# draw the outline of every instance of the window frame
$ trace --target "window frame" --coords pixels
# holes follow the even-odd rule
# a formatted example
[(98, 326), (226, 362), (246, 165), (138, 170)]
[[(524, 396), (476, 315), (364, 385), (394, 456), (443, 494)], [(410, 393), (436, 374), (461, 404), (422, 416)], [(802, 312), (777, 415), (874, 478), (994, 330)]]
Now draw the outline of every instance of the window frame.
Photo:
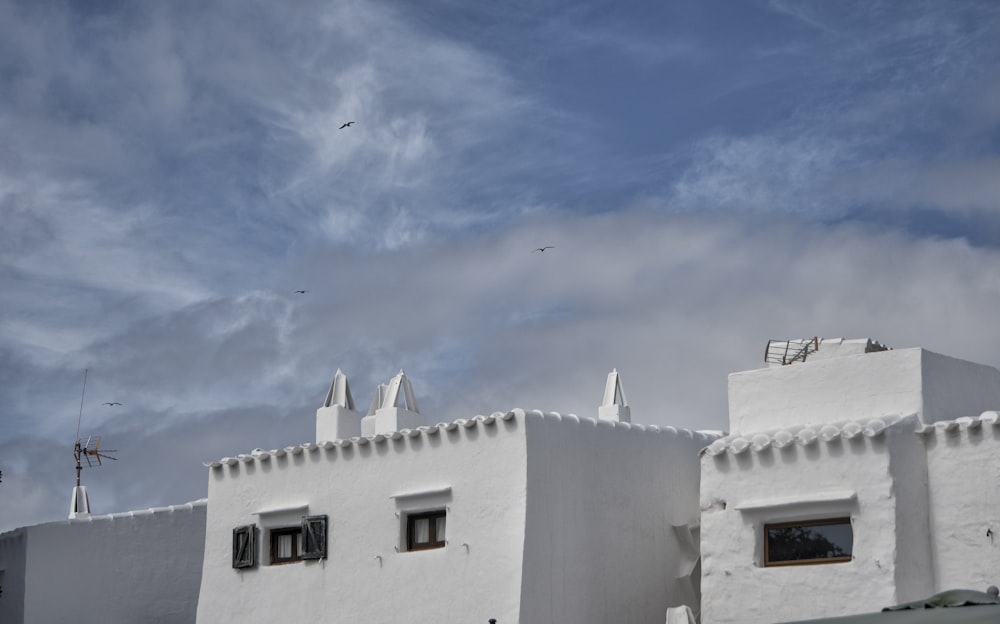
[[(447, 508), (441, 508), (420, 512), (406, 514), (406, 552), (422, 551), (443, 548), (447, 545)], [(416, 542), (415, 537), (415, 526), (417, 521), (425, 519), (429, 521), (427, 542)], [(445, 535), (439, 540), (437, 534), (437, 521), (440, 517), (445, 520)]]
[[(269, 529), (269, 555), (270, 553), (269, 565), (280, 565), (302, 561), (302, 527), (301, 526), (284, 526), (274, 527)], [(278, 542), (279, 538), (287, 535), (292, 536), (291, 548), (292, 554), (288, 557), (281, 557), (278, 555), (279, 547)]]
[[(853, 552), (854, 548), (853, 520), (851, 516), (840, 516), (836, 517), (799, 521), (764, 523), (763, 528), (763, 546), (764, 552), (763, 567), (781, 567), (805, 565), (819, 565), (852, 562), (854, 558)], [(797, 527), (834, 526), (847, 525), (851, 531), (851, 550), (850, 554), (834, 557), (827, 557), (776, 561), (772, 561), (770, 557), (770, 530)]]
[[(255, 524), (251, 524), (237, 527), (233, 529), (232, 556), (232, 567), (235, 569), (243, 569), (256, 567), (257, 563), (256, 550), (256, 540), (258, 530)], [(241, 552), (240, 547), (240, 543), (241, 537), (245, 539), (245, 547)]]

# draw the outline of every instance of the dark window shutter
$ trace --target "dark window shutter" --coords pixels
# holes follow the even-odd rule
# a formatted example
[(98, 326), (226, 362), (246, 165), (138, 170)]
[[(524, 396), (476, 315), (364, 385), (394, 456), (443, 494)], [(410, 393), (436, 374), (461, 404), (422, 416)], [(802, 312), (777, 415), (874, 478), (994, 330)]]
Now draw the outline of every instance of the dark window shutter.
[(302, 559), (325, 559), (327, 555), (327, 515), (305, 516), (302, 521)]
[(233, 529), (233, 545), (232, 568), (247, 568), (256, 566), (255, 554), (256, 550), (256, 525), (247, 525), (239, 527)]

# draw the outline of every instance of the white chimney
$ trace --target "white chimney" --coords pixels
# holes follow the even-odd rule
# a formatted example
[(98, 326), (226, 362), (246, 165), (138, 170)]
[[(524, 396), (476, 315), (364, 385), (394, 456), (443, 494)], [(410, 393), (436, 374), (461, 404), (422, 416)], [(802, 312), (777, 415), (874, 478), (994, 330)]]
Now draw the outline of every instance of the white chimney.
[(419, 412), (410, 381), (402, 370), (391, 379), (388, 385), (380, 385), (373, 400), (367, 416), (361, 422), (362, 435), (370, 435), (394, 432), (403, 429), (413, 429), (426, 424), (425, 420)]
[(602, 403), (598, 411), (598, 419), (605, 420), (630, 423), (630, 410), (621, 382), (620, 375), (615, 368), (609, 374), (607, 380)]
[(316, 441), (329, 441), (354, 437), (361, 434), (361, 419), (355, 410), (354, 403), (346, 375), (338, 367), (323, 405), (316, 412)]

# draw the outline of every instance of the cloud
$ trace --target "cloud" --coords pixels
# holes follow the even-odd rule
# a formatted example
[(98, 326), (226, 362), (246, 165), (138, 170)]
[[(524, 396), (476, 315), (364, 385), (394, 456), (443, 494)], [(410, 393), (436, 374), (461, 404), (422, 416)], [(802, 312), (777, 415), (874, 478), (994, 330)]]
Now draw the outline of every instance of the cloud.
[[(919, 346), (997, 366), (993, 318), (1000, 302), (999, 253), (953, 240), (918, 240), (848, 224), (833, 227), (774, 219), (711, 219), (644, 208), (613, 214), (536, 216), (514, 227), (443, 246), (426, 242), (374, 255), (314, 246), (290, 269), (310, 291), (306, 296), (264, 291), (210, 299), (132, 323), (120, 331), (64, 357), (64, 365), (24, 367), (23, 357), (9, 352), (2, 366), (6, 394), (23, 399), (5, 408), (5, 422), (17, 423), (22, 436), (7, 443), (4, 475), (48, 495), (34, 498), (37, 514), (60, 515), (72, 474), (30, 470), (36, 455), (67, 458), (79, 401), (81, 362), (91, 367), (84, 414), (84, 433), (101, 433), (108, 447), (122, 449), (121, 460), (87, 476), (107, 510), (183, 502), (204, 494), (205, 476), (198, 462), (261, 447), (272, 448), (305, 441), (312, 435), (313, 416), (337, 367), (348, 374), (357, 403), (363, 410), (376, 387), (403, 367), (413, 381), (424, 416), (432, 423), (520, 406), (595, 416), (606, 374), (614, 367), (622, 372), (635, 422), (703, 428), (726, 428), (726, 374), (759, 366), (767, 338), (823, 336), (871, 336), (895, 347)], [(0, 524), (7, 529), (30, 516), (4, 511)], [(537, 242), (556, 246), (544, 254), (530, 253)], [(958, 314), (964, 322), (941, 326), (940, 319)], [(123, 401), (123, 408), (102, 408), (105, 400)]]
[(831, 193), (840, 177), (856, 166), (851, 160), (859, 149), (848, 140), (832, 137), (802, 135), (794, 136), (774, 134), (739, 138), (717, 137), (701, 141), (691, 164), (674, 184), (670, 200), (671, 207), (685, 211), (708, 210), (712, 211), (762, 213), (778, 212), (814, 216), (837, 215), (857, 199), (851, 195)]
[[(274, 448), (311, 439), (314, 414), (337, 367), (347, 372), (358, 405), (364, 410), (375, 388), (403, 367), (412, 380), (425, 417), (432, 423), (520, 406), (595, 416), (608, 371), (621, 370), (636, 422), (697, 428), (726, 428), (726, 374), (759, 366), (767, 338), (824, 336), (873, 337), (895, 347), (917, 346), (997, 366), (993, 318), (1000, 303), (999, 253), (953, 240), (918, 240), (848, 224), (833, 227), (771, 219), (733, 219), (727, 222), (639, 208), (611, 215), (536, 217), (507, 230), (445, 246), (427, 243), (368, 256), (316, 247), (295, 269), (311, 291), (305, 295), (259, 292), (204, 301), (134, 324), (67, 357), (66, 361), (89, 362), (91, 373), (84, 413), (84, 432), (103, 434), (107, 447), (121, 449), (120, 461), (87, 476), (109, 511), (181, 502), (204, 495), (205, 477), (199, 462), (260, 447)], [(31, 453), (67, 459), (79, 403), (80, 371), (67, 367), (33, 367), (11, 378), (23, 361), (10, 353), (3, 366), (5, 386), (24, 400), (6, 408), (5, 422), (16, 422), (23, 435), (6, 444), (5, 476), (49, 493), (36, 501), (36, 513), (61, 514), (72, 471), (33, 473)], [(4, 512), (0, 524), (8, 529), (29, 516)], [(536, 241), (556, 246), (545, 254), (530, 253)], [(123, 408), (103, 408), (104, 400), (121, 400)], [(957, 316), (963, 323), (942, 325), (939, 319)]]
[[(726, 374), (759, 366), (767, 338), (869, 335), (896, 347), (919, 346), (996, 366), (994, 318), (1000, 292), (995, 245), (971, 246), (961, 236), (994, 222), (996, 112), (985, 104), (996, 89), (996, 12), (987, 6), (976, 21), (930, 6), (893, 16), (800, 4), (775, 28), (732, 43), (731, 23), (699, 22), (700, 34), (660, 46), (648, 35), (629, 46), (621, 37), (649, 30), (635, 21), (599, 23), (600, 12), (524, 7), (303, 2), (294, 10), (264, 2), (84, 11), (0, 2), (0, 168), (0, 378), (4, 492), (17, 494), (18, 506), (0, 505), (0, 529), (65, 516), (73, 473), (69, 458), (87, 368), (82, 427), (118, 450), (120, 461), (85, 474), (97, 511), (115, 511), (184, 502), (205, 494), (204, 459), (303, 442), (313, 434), (313, 416), (338, 366), (348, 374), (359, 407), (401, 367), (412, 378), (424, 415), (432, 423), (521, 406), (594, 416), (610, 368), (621, 370), (636, 422), (704, 428), (726, 427)], [(610, 51), (635, 92), (655, 96), (645, 109), (593, 77), (599, 68), (582, 62)], [(915, 214), (969, 214), (956, 232), (914, 226)], [(699, 87), (670, 98), (670, 116), (657, 106), (660, 84)], [(757, 35), (776, 44), (761, 54)], [(601, 107), (574, 101), (603, 97)]]

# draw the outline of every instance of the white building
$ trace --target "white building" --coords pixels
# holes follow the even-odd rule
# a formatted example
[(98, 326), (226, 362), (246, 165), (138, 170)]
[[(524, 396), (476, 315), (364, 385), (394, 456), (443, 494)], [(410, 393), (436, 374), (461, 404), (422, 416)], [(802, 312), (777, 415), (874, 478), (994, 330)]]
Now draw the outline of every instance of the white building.
[(151, 624), (171, 624), (194, 621), (204, 552), (206, 500), (181, 505), (108, 515), (79, 514), (77, 518), (20, 528), (0, 535), (0, 624), (44, 624), (70, 622), (77, 624), (140, 623)]
[(668, 606), (697, 605), (698, 451), (718, 436), (631, 424), (617, 373), (612, 373), (599, 419), (517, 410), (429, 426), (416, 408), (409, 382), (402, 373), (378, 392), (367, 417), (356, 414), (345, 377), (338, 373), (326, 403), (317, 413), (317, 436), (328, 440), (211, 462), (207, 535), (198, 622), (269, 621), (273, 620), (318, 621), (331, 616), (345, 622), (506, 622), (587, 623), (618, 622), (662, 624)]
[[(25, 527), (0, 535), (0, 622), (251, 622), (275, 620), (361, 622), (604, 623), (641, 624), (686, 621), (686, 607), (705, 624), (778, 622), (872, 611), (953, 588), (982, 589), (999, 581), (995, 562), (1000, 548), (1000, 413), (1000, 371), (918, 349), (889, 350), (871, 339), (772, 342), (765, 357), (771, 367), (729, 375), (730, 435), (633, 424), (619, 376), (612, 371), (596, 418), (516, 409), (437, 425), (420, 413), (409, 381), (402, 372), (377, 390), (366, 415), (357, 412), (346, 377), (339, 371), (316, 418), (316, 441), (209, 461), (207, 502)], [(102, 574), (80, 573), (97, 566)]]
[[(731, 434), (710, 444), (702, 456), (702, 492), (703, 622), (748, 624), (813, 618), (877, 610), (889, 605), (921, 599), (942, 590), (956, 588), (984, 589), (998, 580), (1000, 509), (997, 504), (1000, 491), (1000, 422), (994, 409), (1000, 407), (1000, 371), (920, 349), (888, 350), (872, 341), (816, 340), (804, 361), (730, 375), (729, 384)], [(808, 343), (800, 340), (791, 351), (801, 353)]]

